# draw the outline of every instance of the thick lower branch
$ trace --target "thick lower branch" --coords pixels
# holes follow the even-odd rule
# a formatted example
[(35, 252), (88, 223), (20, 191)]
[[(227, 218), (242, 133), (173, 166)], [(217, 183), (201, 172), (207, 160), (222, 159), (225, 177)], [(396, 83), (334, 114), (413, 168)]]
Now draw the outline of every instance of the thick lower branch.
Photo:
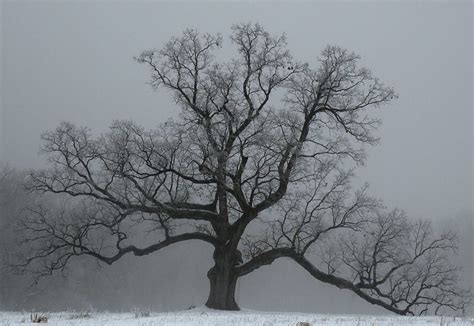
[(202, 240), (215, 246), (219, 243), (217, 239), (209, 235), (198, 232), (191, 232), (169, 237), (158, 243), (142, 248), (131, 245), (119, 249), (117, 253), (112, 256), (106, 256), (85, 246), (75, 242), (71, 242), (66, 239), (62, 239), (62, 245), (54, 246), (45, 253), (39, 253), (28, 258), (25, 263), (20, 266), (26, 267), (34, 262), (57, 254), (59, 250), (63, 250), (63, 254), (55, 258), (50, 270), (47, 272), (49, 273), (62, 268), (66, 265), (57, 263), (66, 256), (68, 260), (73, 256), (89, 255), (95, 258), (110, 265), (117, 261), (126, 254), (132, 253), (136, 256), (142, 256), (151, 254), (170, 245), (180, 242), (191, 240)]
[(85, 254), (92, 256), (108, 264), (111, 264), (120, 259), (124, 255), (128, 253), (132, 253), (136, 256), (142, 256), (150, 254), (170, 245), (180, 242), (190, 240), (201, 240), (209, 243), (215, 246), (218, 244), (218, 240), (215, 238), (209, 235), (197, 232), (191, 233), (186, 233), (179, 235), (170, 237), (158, 243), (149, 246), (144, 248), (138, 248), (132, 245), (122, 248), (113, 256), (107, 257), (95, 252), (88, 250)]
[(301, 255), (293, 255), (292, 258), (309, 273), (315, 278), (320, 281), (326, 283), (334, 285), (341, 289), (346, 289), (350, 290), (369, 303), (377, 305), (382, 307), (397, 314), (404, 315), (411, 313), (405, 309), (399, 309), (381, 300), (372, 297), (368, 294), (362, 291), (360, 287), (353, 283), (349, 281), (339, 277), (325, 273), (316, 268), (314, 265)]
[(293, 251), (289, 248), (277, 248), (262, 253), (252, 258), (252, 259), (236, 268), (236, 272), (239, 277), (248, 274), (261, 267), (265, 265), (269, 265), (273, 263), (277, 259), (283, 257), (291, 257)]
[(236, 271), (239, 277), (248, 274), (265, 265), (270, 265), (277, 259), (283, 257), (287, 257), (292, 259), (318, 280), (325, 283), (334, 285), (341, 289), (347, 289), (353, 292), (368, 302), (382, 307), (397, 314), (404, 315), (411, 313), (405, 309), (400, 309), (389, 304), (383, 301), (373, 297), (362, 291), (363, 288), (356, 284), (343, 278), (328, 274), (323, 272), (318, 269), (308, 260), (304, 256), (297, 253), (290, 248), (275, 248), (257, 255), (249, 261), (242, 265), (237, 267)]

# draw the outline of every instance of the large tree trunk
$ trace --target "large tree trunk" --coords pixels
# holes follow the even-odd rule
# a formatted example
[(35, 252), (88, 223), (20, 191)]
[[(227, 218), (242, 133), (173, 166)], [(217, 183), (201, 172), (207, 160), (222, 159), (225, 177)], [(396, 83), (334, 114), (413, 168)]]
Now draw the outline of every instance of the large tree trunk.
[(231, 253), (217, 250), (214, 254), (215, 265), (210, 269), (207, 275), (210, 281), (210, 291), (206, 306), (213, 309), (226, 310), (240, 310), (235, 300), (235, 294), (237, 278), (238, 278), (235, 274), (234, 268), (235, 264), (235, 256)]

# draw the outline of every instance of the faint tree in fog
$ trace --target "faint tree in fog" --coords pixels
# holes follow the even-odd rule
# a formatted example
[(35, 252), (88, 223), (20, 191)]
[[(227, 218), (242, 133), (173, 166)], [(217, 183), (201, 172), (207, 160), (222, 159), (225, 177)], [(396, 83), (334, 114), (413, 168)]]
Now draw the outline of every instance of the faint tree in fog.
[(12, 168), (6, 165), (0, 165), (0, 307), (7, 307), (7, 297), (10, 293), (12, 277), (10, 275), (10, 265), (12, 250), (18, 243), (15, 243), (15, 235), (12, 226), (16, 218), (18, 218), (20, 209), (19, 200), (27, 198), (21, 190), (20, 185), (21, 176)]
[(237, 50), (234, 60), (221, 62), (213, 56), (223, 43), (220, 35), (200, 34), (194, 30), (186, 30), (181, 37), (172, 38), (162, 49), (145, 51), (135, 60), (151, 69), (151, 87), (167, 90), (175, 100), (180, 117), (160, 125), (156, 130), (148, 131), (130, 121), (114, 121), (109, 132), (94, 138), (88, 129), (63, 122), (56, 130), (43, 134), (43, 152), (47, 154), (51, 168), (31, 173), (30, 187), (33, 191), (62, 194), (71, 198), (68, 209), (57, 211), (35, 206), (24, 226), (37, 249), (23, 265), (32, 266), (39, 276), (64, 269), (73, 257), (87, 255), (111, 265), (126, 254), (147, 255), (178, 242), (194, 240), (207, 242), (212, 248), (215, 265), (209, 270), (210, 292), (206, 305), (210, 308), (236, 310), (235, 292), (236, 280), (282, 257), (288, 257), (318, 280), (353, 292), (361, 298), (398, 314), (437, 313), (443, 309), (462, 310), (468, 302), (469, 293), (457, 286), (457, 268), (451, 266), (448, 257), (456, 248), (456, 239), (452, 233), (435, 234), (427, 222), (411, 223), (399, 210), (389, 211), (367, 193), (367, 186), (352, 191), (353, 166), (365, 161), (364, 145), (377, 143), (374, 132), (380, 121), (370, 113), (396, 97), (392, 88), (384, 86), (368, 69), (360, 67), (358, 55), (336, 46), (328, 46), (322, 51), (317, 69), (290, 56), (284, 36), (272, 36), (258, 25), (241, 24), (233, 27), (231, 39)]
[(22, 240), (22, 236), (17, 232), (18, 222), (24, 212), (26, 205), (32, 201), (38, 195), (27, 193), (23, 187), (25, 179), (25, 173), (18, 171), (14, 168), (5, 164), (0, 164), (0, 310), (12, 310), (18, 308), (16, 304), (29, 300), (37, 293), (41, 292), (41, 290), (29, 288), (32, 281), (31, 275), (16, 275), (12, 264), (18, 261), (18, 257), (25, 253), (28, 249), (19, 246)]

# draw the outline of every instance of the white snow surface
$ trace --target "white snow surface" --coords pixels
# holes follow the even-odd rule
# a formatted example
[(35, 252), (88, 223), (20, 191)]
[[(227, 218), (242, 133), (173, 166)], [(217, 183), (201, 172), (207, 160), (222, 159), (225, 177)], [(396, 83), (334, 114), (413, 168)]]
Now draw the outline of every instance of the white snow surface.
[[(47, 324), (42, 325), (56, 325), (61, 326), (72, 325), (114, 325), (121, 326), (125, 325), (138, 326), (223, 326), (229, 325), (242, 326), (252, 325), (265, 326), (297, 326), (298, 322), (307, 322), (312, 326), (420, 326), (474, 326), (474, 318), (448, 317), (414, 317), (351, 315), (332, 315), (284, 312), (262, 312), (247, 310), (236, 312), (226, 312), (204, 308), (196, 308), (191, 310), (162, 313), (151, 313), (149, 317), (135, 317), (135, 313), (106, 313), (92, 312), (90, 318), (72, 319), (75, 314), (71, 312), (53, 313), (46, 313), (48, 320)], [(30, 312), (0, 312), (0, 325), (40, 325), (30, 322)]]

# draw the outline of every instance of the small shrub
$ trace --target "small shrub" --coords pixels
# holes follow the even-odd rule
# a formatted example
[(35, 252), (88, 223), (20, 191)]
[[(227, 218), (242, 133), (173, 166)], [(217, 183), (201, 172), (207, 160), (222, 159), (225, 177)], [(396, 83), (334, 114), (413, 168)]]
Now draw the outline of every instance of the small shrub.
[(299, 322), (295, 325), (298, 326), (313, 326), (308, 322)]
[(48, 321), (48, 317), (46, 314), (42, 313), (33, 313), (30, 315), (30, 319), (32, 323), (47, 323)]
[(196, 306), (195, 305), (191, 305), (185, 310), (191, 310), (196, 308)]
[(91, 318), (91, 313), (90, 311), (86, 311), (76, 312), (74, 311), (69, 314), (68, 319), (87, 319)]
[(146, 317), (150, 317), (150, 311), (146, 310), (144, 310), (144, 311), (137, 308), (134, 308), (132, 311), (134, 312), (135, 318)]

